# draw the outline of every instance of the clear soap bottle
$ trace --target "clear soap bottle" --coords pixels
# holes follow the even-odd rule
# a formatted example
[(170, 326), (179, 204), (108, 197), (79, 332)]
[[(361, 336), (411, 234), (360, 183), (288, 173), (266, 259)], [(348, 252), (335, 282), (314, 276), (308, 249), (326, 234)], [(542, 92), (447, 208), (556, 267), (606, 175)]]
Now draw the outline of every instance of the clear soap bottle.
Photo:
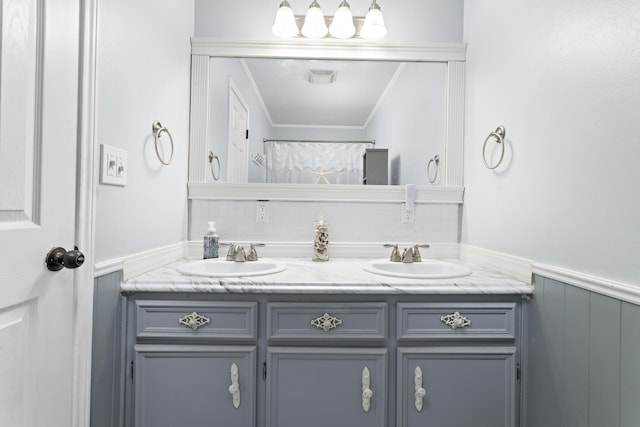
[(215, 228), (215, 222), (212, 221), (208, 223), (208, 229), (204, 237), (204, 242), (203, 259), (218, 258), (219, 254), (219, 237)]

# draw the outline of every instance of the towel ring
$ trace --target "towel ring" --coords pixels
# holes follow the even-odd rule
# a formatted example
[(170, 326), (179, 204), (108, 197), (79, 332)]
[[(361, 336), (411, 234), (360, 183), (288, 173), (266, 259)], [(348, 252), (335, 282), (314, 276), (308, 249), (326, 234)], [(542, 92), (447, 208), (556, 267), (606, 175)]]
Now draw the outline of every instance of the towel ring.
[[(490, 133), (484, 142), (482, 153), (484, 165), (489, 169), (494, 169), (498, 167), (501, 163), (504, 157), (505, 151), (505, 147), (504, 140), (506, 133), (504, 126), (499, 126), (494, 132)], [(500, 157), (496, 164), (492, 166), (487, 162), (486, 155), (486, 147), (488, 142), (491, 138), (495, 138), (497, 143), (501, 145), (501, 152)]]
[[(428, 161), (427, 171), (429, 182), (433, 184), (437, 180), (439, 168), (439, 162), (440, 160), (439, 155), (436, 155)], [(435, 173), (432, 178), (431, 170), (432, 164), (435, 166)]]
[[(161, 125), (159, 121), (154, 121), (152, 125), (152, 130), (154, 134), (155, 148), (156, 154), (159, 160), (163, 165), (167, 165), (171, 164), (174, 152), (174, 143), (171, 134), (167, 128)], [(167, 161), (164, 160), (160, 154), (158, 146), (158, 141), (160, 137), (163, 132), (167, 134), (169, 138), (171, 146), (171, 153)]]
[[(208, 156), (208, 160), (210, 164), (210, 170), (213, 178), (216, 182), (219, 178), (220, 171), (221, 169), (221, 165), (219, 157), (216, 155), (211, 151), (209, 151)], [(218, 167), (218, 172), (217, 176), (214, 171), (213, 162), (213, 160), (216, 160)]]

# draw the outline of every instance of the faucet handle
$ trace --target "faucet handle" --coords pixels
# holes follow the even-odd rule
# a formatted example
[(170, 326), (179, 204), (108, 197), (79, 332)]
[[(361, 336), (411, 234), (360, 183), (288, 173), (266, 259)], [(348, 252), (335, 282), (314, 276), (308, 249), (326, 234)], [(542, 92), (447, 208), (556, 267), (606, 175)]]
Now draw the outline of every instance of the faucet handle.
[(236, 253), (236, 249), (237, 245), (235, 243), (225, 242), (220, 242), (221, 247), (222, 246), (229, 246), (229, 249), (225, 259), (228, 261), (235, 261)]
[(387, 244), (389, 243), (382, 245), (385, 247), (389, 248), (393, 248), (390, 257), (390, 261), (395, 262), (400, 262), (402, 258), (401, 257), (398, 249), (398, 245), (396, 244)]
[(422, 260), (419, 248), (428, 248), (431, 246), (427, 244), (416, 244), (414, 245), (413, 246), (413, 262), (421, 262)]
[(246, 260), (249, 261), (256, 261), (258, 260), (258, 256), (257, 252), (255, 248), (258, 247), (263, 247), (266, 245), (263, 243), (251, 243), (250, 246), (249, 254), (246, 256)]

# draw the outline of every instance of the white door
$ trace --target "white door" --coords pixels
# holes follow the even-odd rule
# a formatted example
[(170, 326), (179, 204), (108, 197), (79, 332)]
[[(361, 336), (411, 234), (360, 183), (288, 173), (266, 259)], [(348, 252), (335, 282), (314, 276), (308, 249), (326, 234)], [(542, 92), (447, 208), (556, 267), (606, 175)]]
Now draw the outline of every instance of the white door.
[(248, 135), (249, 109), (247, 104), (242, 97), (235, 85), (231, 81), (229, 89), (229, 113), (228, 118), (229, 122), (228, 126), (229, 132), (227, 176), (228, 183), (248, 183), (248, 162), (249, 158), (248, 151)]
[(74, 270), (50, 271), (45, 267), (45, 256), (54, 245), (73, 250), (74, 242), (76, 186), (76, 151), (78, 135), (79, 0), (0, 0), (0, 295), (0, 427), (67, 427), (72, 425), (73, 400), (74, 286)]

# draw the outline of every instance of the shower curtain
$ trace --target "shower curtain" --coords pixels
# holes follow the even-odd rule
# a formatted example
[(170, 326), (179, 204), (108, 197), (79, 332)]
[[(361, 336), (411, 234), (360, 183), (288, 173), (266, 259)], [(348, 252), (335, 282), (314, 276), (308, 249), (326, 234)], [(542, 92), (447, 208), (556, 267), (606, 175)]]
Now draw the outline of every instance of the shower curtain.
[(366, 149), (375, 147), (372, 143), (360, 142), (315, 142), (265, 141), (266, 173), (266, 182), (271, 183), (337, 184), (362, 184), (363, 172), (363, 156)]

